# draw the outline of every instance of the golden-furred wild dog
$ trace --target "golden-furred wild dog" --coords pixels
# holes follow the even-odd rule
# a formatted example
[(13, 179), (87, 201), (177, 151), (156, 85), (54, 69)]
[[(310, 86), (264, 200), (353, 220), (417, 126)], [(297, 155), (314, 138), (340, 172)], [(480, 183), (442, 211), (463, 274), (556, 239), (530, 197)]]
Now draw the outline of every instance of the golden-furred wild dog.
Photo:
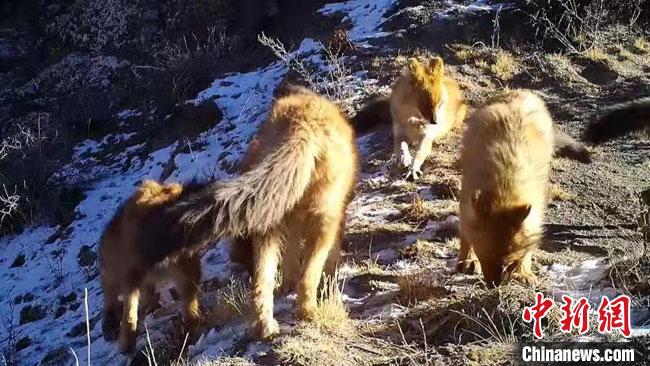
[[(409, 66), (393, 85), (390, 101), (390, 109), (392, 118), (394, 143), (393, 152), (396, 160), (393, 172), (399, 172), (400, 166), (408, 169), (406, 177), (416, 179), (421, 173), (421, 167), (425, 160), (431, 152), (433, 142), (446, 134), (452, 129), (460, 125), (465, 118), (467, 109), (462, 93), (456, 81), (444, 75), (444, 66), (441, 57), (434, 57), (424, 64), (413, 58), (409, 59)], [(415, 150), (415, 156), (411, 155), (410, 148)]]
[[(198, 297), (201, 273), (200, 255), (183, 252), (172, 260), (161, 262), (153, 267), (146, 267), (141, 254), (140, 239), (141, 223), (158, 208), (168, 205), (176, 201), (184, 190), (180, 184), (162, 185), (153, 181), (145, 180), (130, 199), (121, 207), (112, 219), (102, 237), (100, 248), (100, 278), (104, 296), (104, 309), (103, 332), (106, 340), (114, 340), (121, 320), (119, 347), (122, 352), (129, 352), (134, 348), (138, 314), (138, 301), (141, 294), (145, 301), (152, 301), (156, 283), (168, 279), (174, 280), (183, 304), (183, 314), (186, 331), (193, 332), (199, 316)], [(132, 284), (133, 277), (141, 278), (137, 285)], [(118, 299), (121, 294), (123, 302), (128, 304), (123, 308)]]
[(267, 338), (279, 333), (278, 323), (273, 317), (273, 291), (280, 250), (283, 244), (290, 246), (304, 239), (304, 268), (298, 286), (298, 315), (305, 320), (311, 318), (316, 307), (317, 287), (326, 261), (331, 249), (339, 239), (347, 202), (355, 183), (358, 170), (358, 158), (353, 131), (344, 115), (333, 103), (310, 92), (303, 91), (279, 98), (273, 104), (265, 122), (256, 136), (254, 147), (258, 152), (250, 170), (231, 180), (207, 184), (190, 191), (185, 189), (175, 203), (162, 207), (139, 221), (140, 254), (144, 259), (143, 264), (136, 268), (120, 268), (126, 272), (132, 273), (126, 298), (137, 297), (143, 271), (183, 255), (192, 255), (211, 242), (223, 237), (248, 237), (251, 241), (254, 254), (252, 331), (257, 338)]
[(541, 241), (549, 175), (554, 143), (553, 122), (542, 99), (528, 90), (514, 90), (505, 92), (489, 101), (487, 105), (474, 112), (468, 120), (461, 153), (462, 181), (460, 204), (460, 222), (461, 240), (458, 267), (459, 271), (471, 271), (474, 266), (478, 269), (474, 254), (478, 259), (485, 280), (488, 285), (498, 285), (502, 280), (512, 278), (533, 284), (536, 278), (531, 269), (531, 257)]

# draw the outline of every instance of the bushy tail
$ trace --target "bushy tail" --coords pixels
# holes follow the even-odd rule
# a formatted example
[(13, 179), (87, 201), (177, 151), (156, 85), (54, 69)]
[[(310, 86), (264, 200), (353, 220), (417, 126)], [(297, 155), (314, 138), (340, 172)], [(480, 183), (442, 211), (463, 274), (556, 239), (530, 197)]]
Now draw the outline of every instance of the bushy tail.
[(368, 102), (364, 106), (351, 120), (353, 126), (358, 135), (367, 132), (377, 125), (382, 124), (390, 124), (392, 121), (390, 110), (390, 98), (387, 96), (378, 96), (373, 98)]
[(264, 232), (281, 221), (285, 214), (293, 208), (303, 196), (310, 183), (315, 166), (318, 150), (314, 142), (304, 136), (298, 136), (294, 133), (274, 151), (269, 154), (251, 170), (229, 181), (214, 183), (180, 200), (170, 208), (177, 216), (186, 238), (184, 246), (214, 240), (224, 236), (233, 237), (252, 232)]
[(622, 136), (634, 131), (639, 131), (643, 130), (650, 131), (650, 96), (627, 103), (614, 106), (596, 121), (590, 124), (584, 132), (584, 139), (589, 142), (596, 144), (602, 143), (611, 139)]
[(590, 164), (592, 160), (589, 152), (585, 146), (572, 138), (572, 137), (556, 128), (554, 132), (554, 157), (561, 157), (578, 161), (585, 164)]

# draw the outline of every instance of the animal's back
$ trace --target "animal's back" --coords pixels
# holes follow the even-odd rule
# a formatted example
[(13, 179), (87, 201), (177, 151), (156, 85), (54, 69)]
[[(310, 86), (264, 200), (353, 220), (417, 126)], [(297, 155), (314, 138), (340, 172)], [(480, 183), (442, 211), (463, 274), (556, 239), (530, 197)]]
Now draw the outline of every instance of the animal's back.
[[(248, 171), (283, 142), (287, 138), (307, 140), (319, 153), (317, 166), (327, 163), (329, 170), (333, 169), (342, 174), (356, 173), (357, 152), (354, 140), (354, 131), (347, 119), (333, 103), (315, 94), (307, 93), (301, 93), (290, 95), (277, 100), (274, 104), (265, 123), (251, 145), (242, 167), (242, 171)], [(317, 167), (316, 174), (323, 171)]]
[[(517, 90), (505, 93), (490, 101), (489, 105), (475, 112), (468, 122), (463, 141), (463, 149), (461, 158), (463, 167), (463, 191), (466, 195), (476, 189), (495, 192), (495, 206), (509, 206), (524, 203), (530, 204), (541, 214), (544, 208), (547, 182), (553, 150), (553, 123), (542, 99), (528, 91)], [(541, 219), (541, 215), (529, 215), (536, 218)]]

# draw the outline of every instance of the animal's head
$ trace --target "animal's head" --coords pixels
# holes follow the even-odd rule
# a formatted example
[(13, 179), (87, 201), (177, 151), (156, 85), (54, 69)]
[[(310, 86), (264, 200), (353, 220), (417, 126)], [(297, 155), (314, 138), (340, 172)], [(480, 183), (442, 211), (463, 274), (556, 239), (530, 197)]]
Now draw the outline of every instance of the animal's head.
[(505, 207), (495, 205), (494, 193), (487, 191), (475, 190), (471, 198), (471, 204), (476, 215), (476, 228), (481, 238), (481, 245), (474, 245), (475, 252), (480, 262), (485, 282), (489, 285), (498, 286), (502, 281), (507, 279), (512, 272), (519, 264), (526, 253), (531, 250), (535, 242), (533, 238), (529, 237), (523, 228), (524, 222), (531, 212), (531, 204), (509, 205)]
[(436, 123), (435, 118), (435, 111), (441, 105), (444, 100), (443, 80), (444, 74), (444, 67), (443, 60), (439, 57), (434, 57), (423, 63), (414, 58), (409, 58), (409, 70), (413, 77), (414, 87), (418, 92), (420, 101), (420, 109), (424, 116), (433, 123)]

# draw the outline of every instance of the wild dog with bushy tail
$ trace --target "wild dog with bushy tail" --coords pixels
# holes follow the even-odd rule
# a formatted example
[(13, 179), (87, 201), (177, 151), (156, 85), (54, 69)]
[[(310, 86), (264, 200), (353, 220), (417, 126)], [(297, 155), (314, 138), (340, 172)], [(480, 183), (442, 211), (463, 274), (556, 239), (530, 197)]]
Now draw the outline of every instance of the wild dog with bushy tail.
[[(421, 167), (425, 160), (431, 152), (433, 142), (447, 134), (451, 130), (460, 125), (465, 118), (467, 109), (462, 93), (456, 81), (444, 75), (444, 66), (441, 57), (435, 57), (423, 64), (415, 58), (409, 59), (409, 67), (393, 85), (390, 101), (390, 109), (392, 118), (394, 143), (393, 152), (396, 160), (393, 172), (397, 172), (401, 169), (407, 169), (406, 178), (418, 179), (421, 174)], [(411, 156), (411, 148), (415, 151), (415, 156)]]
[[(253, 147), (256, 151), (251, 169), (231, 180), (208, 184), (191, 192), (181, 194), (177, 201), (139, 220), (138, 236), (140, 265), (136, 268), (122, 268), (132, 274), (127, 285), (127, 298), (137, 297), (143, 273), (160, 264), (171, 261), (181, 255), (192, 255), (211, 242), (224, 237), (235, 238), (246, 237), (250, 239), (254, 251), (252, 333), (256, 338), (270, 338), (279, 332), (278, 322), (273, 318), (273, 294), (280, 250), (284, 244), (304, 241), (304, 265), (298, 285), (298, 316), (303, 319), (313, 318), (317, 303), (317, 289), (324, 265), (331, 250), (340, 238), (346, 207), (358, 174), (358, 157), (352, 128), (344, 115), (333, 103), (310, 92), (302, 91), (279, 98), (273, 104), (266, 120), (257, 135)], [(285, 256), (293, 254), (285, 251)]]
[(501, 94), (473, 113), (468, 120), (462, 143), (461, 161), (462, 171), (462, 183), (460, 203), (460, 223), (461, 241), (457, 270), (465, 272), (482, 271), (485, 282), (489, 285), (499, 285), (501, 281), (513, 278), (528, 283), (534, 283), (536, 278), (532, 270), (532, 255), (541, 241), (554, 139), (553, 123), (543, 100), (532, 92), (523, 90), (513, 90)]

